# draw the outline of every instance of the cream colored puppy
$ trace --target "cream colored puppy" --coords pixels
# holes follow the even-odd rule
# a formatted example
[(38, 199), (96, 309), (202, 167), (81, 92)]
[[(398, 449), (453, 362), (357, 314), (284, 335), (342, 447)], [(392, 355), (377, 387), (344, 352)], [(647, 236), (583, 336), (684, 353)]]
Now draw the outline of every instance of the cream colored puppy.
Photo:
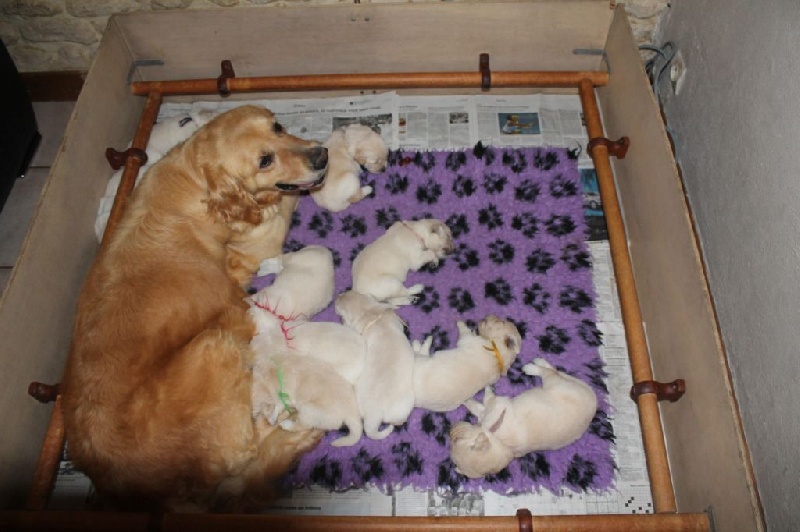
[(284, 430), (296, 432), (312, 429), (329, 430), (339, 430), (344, 424), (350, 433), (331, 442), (333, 446), (351, 446), (358, 442), (363, 433), (361, 417), (353, 387), (336, 372), (329, 364), (310, 357), (302, 357), (290, 352), (280, 352), (267, 356), (257, 356), (253, 369), (252, 402), (254, 419), (264, 418), (272, 425), (279, 424)]
[(597, 400), (595, 392), (585, 383), (576, 378), (558, 371), (543, 359), (537, 359), (531, 364), (526, 364), (522, 369), (526, 374), (541, 376), (543, 386), (530, 389), (513, 398), (495, 396), (490, 388), (486, 388), (482, 404), (472, 400), (465, 403), (470, 412), (478, 417), (478, 426), (464, 422), (458, 423), (451, 429), (451, 457), (459, 473), (471, 478), (477, 478), (500, 471), (514, 458), (523, 456), (535, 451), (559, 449), (579, 439), (587, 429), (596, 412)]
[(436, 263), (454, 249), (451, 231), (445, 223), (435, 219), (424, 219), (415, 221), (397, 221), (380, 237), (365, 247), (354, 260), (352, 266), (353, 290), (372, 296), (379, 301), (385, 301), (395, 306), (408, 305), (413, 303), (417, 294), (425, 288), (421, 283), (406, 288), (405, 283), (409, 271), (415, 271), (428, 263)]
[(415, 360), (413, 377), (415, 402), (416, 406), (438, 412), (447, 412), (455, 409), (487, 386), (494, 384), (501, 376), (505, 374), (520, 352), (522, 338), (515, 325), (490, 314), (478, 324), (478, 335), (469, 329), (464, 322), (458, 322), (459, 339), (455, 348), (437, 352), (430, 357), (431, 337), (420, 346), (412, 344), (417, 352)]
[(333, 257), (331, 251), (323, 246), (311, 245), (294, 252), (283, 254), (263, 261), (258, 271), (258, 275), (277, 274), (272, 284), (260, 290), (250, 298), (256, 306), (274, 313), (285, 320), (294, 319), (300, 316), (310, 317), (327, 307), (332, 301), (334, 289), (334, 274)]
[(355, 385), (363, 369), (367, 346), (363, 337), (353, 329), (339, 323), (329, 322), (315, 322), (299, 319), (286, 324), (288, 337), (288, 344), (299, 356), (310, 356), (329, 364), (346, 380), (352, 385)]
[[(367, 347), (363, 370), (355, 386), (355, 391), (366, 434), (373, 439), (384, 439), (394, 430), (393, 425), (404, 424), (414, 407), (413, 383), (414, 352), (404, 333), (404, 324), (396, 314), (390, 305), (376, 301), (373, 297), (353, 291), (346, 291), (336, 299), (335, 308), (344, 323), (363, 336)], [(379, 429), (382, 423), (388, 424), (384, 429)]]
[(333, 212), (342, 211), (372, 193), (372, 186), (361, 186), (360, 175), (362, 165), (369, 173), (379, 173), (384, 171), (387, 163), (388, 149), (381, 136), (366, 125), (352, 124), (334, 131), (323, 145), (328, 149), (328, 166), (324, 183), (320, 188), (311, 191), (310, 195), (318, 206)]

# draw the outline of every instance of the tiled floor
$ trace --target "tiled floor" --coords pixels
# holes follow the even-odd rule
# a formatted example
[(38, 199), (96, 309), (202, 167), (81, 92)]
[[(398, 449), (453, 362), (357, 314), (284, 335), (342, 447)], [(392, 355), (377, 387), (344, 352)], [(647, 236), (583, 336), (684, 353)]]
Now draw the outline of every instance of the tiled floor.
[(0, 215), (0, 290), (4, 289), (20, 252), (30, 223), (37, 205), (41, 191), (62, 140), (66, 126), (74, 107), (74, 102), (34, 102), (34, 108), (38, 126), (42, 139), (25, 178), (17, 179), (6, 203)]

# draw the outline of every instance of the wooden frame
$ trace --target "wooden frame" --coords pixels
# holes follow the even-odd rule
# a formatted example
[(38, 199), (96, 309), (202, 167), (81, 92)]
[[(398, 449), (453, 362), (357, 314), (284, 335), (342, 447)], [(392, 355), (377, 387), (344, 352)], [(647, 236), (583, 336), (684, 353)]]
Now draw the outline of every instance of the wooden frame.
[[(605, 525), (622, 526), (629, 530), (665, 530), (676, 526), (686, 530), (709, 530), (708, 517), (704, 514), (676, 515), (676, 507), (656, 393), (651, 390), (642, 394), (638, 403), (655, 511), (653, 515), (610, 516), (530, 517), (537, 530), (562, 528), (596, 530)], [(611, 250), (635, 384), (653, 380), (624, 225), (616, 193), (607, 143), (590, 143), (592, 158), (595, 164), (602, 202), (605, 207)], [(440, 73), (392, 73), (375, 75), (230, 78), (227, 88), (230, 92), (276, 90), (284, 91), (353, 88), (389, 88), (400, 86), (407, 88), (459, 88), (480, 86), (488, 81), (479, 73), (444, 72)], [(517, 87), (576, 87), (579, 92), (590, 140), (605, 138), (601, 119), (594, 92), (595, 87), (607, 84), (608, 76), (606, 72), (499, 72), (491, 74), (491, 83)], [(404, 529), (430, 529), (435, 523), (437, 529), (482, 530), (491, 522), (500, 530), (520, 527), (525, 515), (514, 518), (447, 519), (435, 518), (396, 518), (302, 519), (303, 529), (347, 530), (354, 526), (370, 530), (390, 525)], [(146, 96), (146, 102), (131, 146), (133, 150), (145, 150), (165, 94), (213, 94), (221, 90), (218, 79), (139, 82), (132, 85), (132, 93)], [(47, 432), (27, 507), (31, 510), (44, 510), (53, 482), (65, 435), (58, 399)], [(119, 222), (143, 161), (136, 157), (128, 157), (103, 239), (104, 244)], [(239, 523), (248, 526), (268, 523), (284, 527), (298, 519), (264, 515), (254, 520), (237, 518)], [(171, 522), (177, 527), (190, 526), (192, 519), (185, 516), (171, 516), (162, 526), (168, 530)], [(229, 528), (233, 518), (219, 517), (219, 526)], [(204, 516), (203, 526), (210, 525)]]

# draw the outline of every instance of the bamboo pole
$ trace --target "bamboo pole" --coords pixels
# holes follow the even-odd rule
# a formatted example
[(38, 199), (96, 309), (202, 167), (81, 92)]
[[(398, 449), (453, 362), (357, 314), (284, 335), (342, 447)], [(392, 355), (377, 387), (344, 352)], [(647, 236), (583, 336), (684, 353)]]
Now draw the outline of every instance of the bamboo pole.
[[(49, 495), (54, 483), (62, 450), (65, 442), (65, 434), (63, 414), (61, 410), (61, 395), (56, 398), (52, 414), (44, 437), (43, 444), (26, 502), (26, 508), (30, 510), (43, 510), (46, 506)], [(130, 195), (135, 185), (136, 178), (142, 162), (135, 157), (128, 157), (121, 178), (103, 236), (101, 248), (106, 244), (121, 218)], [(133, 148), (145, 150), (153, 127), (157, 119), (162, 99), (160, 93), (151, 93), (147, 98), (132, 144)]]
[(26, 501), (26, 510), (44, 510), (54, 482), (65, 440), (64, 425), (61, 408), (61, 397), (59, 394), (55, 401), (34, 474), (32, 485)]
[[(0, 512), (0, 528), (22, 531), (79, 530), (112, 530), (138, 532), (157, 530), (164, 532), (181, 532), (185, 530), (202, 530), (206, 532), (216, 532), (278, 530), (284, 532), (351, 532), (355, 530), (369, 532), (419, 531), (432, 532), (517, 532), (524, 529), (517, 516), (451, 517), (380, 517), (334, 516), (324, 517), (227, 514), (168, 514), (159, 516), (139, 513), (92, 512), (80, 511), (45, 512)], [(622, 531), (629, 532), (706, 531), (710, 529), (708, 516), (702, 512), (681, 514), (637, 514), (532, 516), (532, 530), (550, 532), (568, 530), (574, 532), (599, 532)]]
[[(594, 162), (608, 229), (611, 254), (619, 296), (627, 344), (634, 383), (653, 380), (653, 376), (628, 246), (627, 238), (608, 154), (608, 147), (598, 144), (590, 154)], [(637, 402), (655, 511), (660, 513), (677, 511), (657, 398), (655, 394), (642, 394)], [(579, 82), (579, 93), (583, 109), (589, 139), (605, 137), (591, 79)]]
[[(479, 71), (469, 72), (422, 72), (355, 74), (302, 75), (290, 76), (227, 78), (227, 87), (230, 92), (279, 91), (309, 91), (359, 89), (457, 88), (482, 87), (483, 74)], [(602, 71), (498, 71), (491, 73), (491, 88), (537, 87), (544, 88), (574, 88), (583, 79), (588, 79), (597, 86), (607, 85), (609, 73)], [(206, 79), (139, 82), (131, 82), (131, 88), (133, 95), (147, 95), (154, 91), (166, 95), (189, 94), (217, 94), (219, 87), (217, 78)]]
[[(137, 176), (142, 163), (137, 157), (128, 157), (126, 161), (102, 239), (103, 245), (107, 242), (110, 235), (115, 229), (122, 216), (129, 197), (135, 186)], [(147, 98), (131, 147), (145, 152), (152, 129), (157, 119), (162, 101), (161, 93), (151, 91)]]

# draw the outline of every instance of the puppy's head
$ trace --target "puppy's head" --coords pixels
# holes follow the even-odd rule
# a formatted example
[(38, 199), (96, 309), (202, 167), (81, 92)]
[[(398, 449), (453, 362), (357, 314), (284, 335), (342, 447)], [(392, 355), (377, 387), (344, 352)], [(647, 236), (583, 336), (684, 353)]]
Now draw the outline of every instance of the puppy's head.
[(451, 441), (450, 446), (451, 458), (456, 466), (456, 471), (470, 478), (479, 478), (502, 470), (513, 458), (511, 451), (492, 434), (477, 426), (472, 425), (466, 422), (455, 423), (450, 432)]
[(493, 315), (489, 315), (479, 322), (478, 327), (478, 332), (481, 337), (490, 341), (494, 341), (502, 356), (504, 369), (508, 369), (514, 361), (521, 350), (522, 337), (514, 324), (507, 320), (503, 320)]
[(187, 143), (187, 149), (201, 175), (205, 178), (209, 195), (209, 210), (226, 221), (243, 222), (256, 225), (262, 221), (262, 206), (279, 203), (281, 193), (314, 187), (322, 182), (327, 165), (327, 150), (315, 142), (303, 140), (287, 133), (268, 109), (250, 105), (236, 108), (217, 116), (200, 129)]
[(405, 222), (408, 226), (412, 227), (424, 244), (425, 249), (431, 250), (436, 254), (437, 258), (441, 258), (454, 251), (454, 244), (450, 228), (442, 221), (435, 219), (423, 219), (415, 221)]
[(335, 302), (334, 307), (336, 312), (341, 318), (343, 323), (360, 333), (363, 333), (367, 326), (378, 319), (386, 312), (391, 310), (390, 306), (381, 303), (371, 296), (359, 293), (353, 290), (349, 290), (338, 296)]
[(352, 159), (371, 173), (379, 173), (384, 171), (387, 165), (388, 149), (385, 143), (380, 135), (369, 127), (361, 124), (352, 124), (344, 128), (345, 140), (348, 152)]

